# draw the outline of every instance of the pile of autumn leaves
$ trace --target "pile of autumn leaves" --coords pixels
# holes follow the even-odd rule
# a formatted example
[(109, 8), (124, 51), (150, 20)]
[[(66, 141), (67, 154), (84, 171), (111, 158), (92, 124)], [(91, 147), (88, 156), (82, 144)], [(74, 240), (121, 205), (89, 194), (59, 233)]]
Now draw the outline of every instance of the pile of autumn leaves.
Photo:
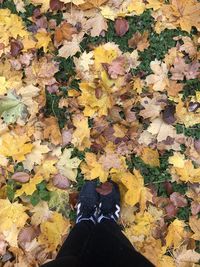
[[(104, 36), (108, 29), (108, 19), (113, 21), (116, 36), (123, 37), (133, 25), (129, 25), (126, 16), (139, 16), (149, 9), (155, 21), (153, 31), (159, 34), (166, 29), (175, 29), (180, 27), (182, 31), (190, 33), (193, 27), (198, 30), (200, 26), (200, 4), (194, 0), (171, 0), (168, 4), (161, 0), (134, 0), (130, 1), (82, 0), (62, 1), (30, 0), (35, 8), (27, 26), (21, 17), (26, 13), (25, 3), (21, 0), (13, 0), (18, 14), (14, 14), (8, 9), (0, 9), (0, 114), (0, 162), (1, 168), (0, 187), (0, 254), (2, 258), (1, 266), (37, 266), (55, 257), (56, 252), (69, 230), (71, 223), (67, 215), (65, 217), (52, 203), (63, 204), (63, 195), (65, 209), (70, 208), (69, 198), (74, 192), (78, 170), (89, 180), (97, 178), (103, 183), (110, 177), (119, 184), (122, 198), (122, 215), (121, 222), (124, 226), (124, 232), (136, 248), (157, 266), (177, 266), (182, 267), (199, 266), (200, 254), (195, 251), (197, 242), (200, 238), (200, 220), (198, 216), (200, 209), (200, 141), (176, 132), (175, 125), (178, 123), (186, 127), (191, 127), (200, 122), (200, 94), (198, 90), (187, 99), (183, 100), (182, 95), (185, 83), (190, 80), (199, 78), (199, 36), (194, 34), (175, 37), (176, 46), (168, 50), (162, 61), (155, 58), (150, 64), (151, 74), (138, 72), (137, 76), (131, 75), (131, 70), (136, 70), (141, 65), (140, 54), (151, 46), (149, 39), (151, 32), (135, 32), (126, 45), (131, 52), (122, 52), (118, 44), (111, 41), (97, 45), (91, 45), (89, 51), (81, 51), (80, 42), (89, 36), (93, 37)], [(129, 171), (126, 160), (130, 160), (132, 154), (141, 158), (145, 164), (155, 167), (160, 167), (160, 157), (165, 152), (173, 149), (173, 154), (168, 160), (172, 180), (165, 182), (167, 197), (158, 196), (153, 184), (145, 184), (140, 170)], [(67, 110), (70, 115), (63, 129), (59, 128), (56, 116), (44, 116), (46, 97), (45, 90), (60, 97), (59, 108)], [(59, 64), (55, 57), (73, 58), (75, 66), (75, 76), (64, 82), (54, 77), (59, 70)], [(48, 191), (57, 197), (48, 201), (40, 200), (34, 207), (30, 200), (37, 190), (42, 181), (46, 181)], [(183, 207), (188, 207), (190, 211), (189, 221), (184, 221), (177, 218), (177, 211)], [(186, 196), (173, 191), (172, 183), (187, 184)], [(45, 15), (48, 10), (54, 14), (62, 12), (62, 20), (58, 22), (54, 18), (48, 19)], [(74, 147), (84, 153), (84, 159), (74, 155)], [(70, 84), (73, 79), (79, 79), (79, 91)], [(10, 182), (14, 183), (13, 196), (7, 195)], [(67, 94), (58, 89), (63, 86), (67, 88)], [(184, 144), (186, 148), (183, 154), (180, 146)], [(52, 102), (52, 113), (56, 114)], [(38, 50), (45, 52), (39, 55)]]

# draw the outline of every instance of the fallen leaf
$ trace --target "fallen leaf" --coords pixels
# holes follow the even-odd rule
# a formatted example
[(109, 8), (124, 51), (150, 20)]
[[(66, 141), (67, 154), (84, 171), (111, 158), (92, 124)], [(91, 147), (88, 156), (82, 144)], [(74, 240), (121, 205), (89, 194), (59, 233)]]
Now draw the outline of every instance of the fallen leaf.
[(147, 31), (145, 31), (142, 35), (140, 32), (136, 32), (132, 37), (132, 38), (128, 40), (128, 44), (130, 48), (136, 49), (142, 52), (149, 47), (150, 43), (149, 45), (148, 37), (149, 35)]
[(154, 74), (149, 75), (146, 77), (146, 81), (147, 85), (152, 85), (153, 90), (157, 91), (161, 91), (166, 90), (166, 87), (169, 86), (168, 73), (167, 65), (164, 63), (156, 59), (156, 60), (151, 62), (150, 65), (151, 68), (154, 73)]
[(115, 29), (116, 34), (121, 37), (124, 36), (129, 29), (129, 24), (127, 20), (123, 18), (117, 18), (115, 21), (114, 27)]
[(79, 158), (75, 157), (71, 158), (71, 156), (73, 149), (71, 148), (69, 148), (64, 150), (58, 162), (57, 163), (57, 167), (60, 172), (60, 174), (64, 176), (68, 179), (72, 181), (76, 182), (76, 178), (78, 171), (78, 167), (81, 162), (81, 161)]
[(194, 233), (191, 237), (192, 238), (195, 240), (199, 240), (200, 238), (200, 219), (195, 216), (190, 216), (189, 221), (189, 225), (191, 229)]

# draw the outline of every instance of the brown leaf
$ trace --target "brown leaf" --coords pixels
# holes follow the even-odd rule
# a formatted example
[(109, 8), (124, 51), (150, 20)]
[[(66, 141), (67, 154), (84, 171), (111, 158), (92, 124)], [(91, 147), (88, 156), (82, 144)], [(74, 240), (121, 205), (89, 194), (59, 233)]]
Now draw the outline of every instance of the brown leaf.
[(119, 75), (124, 75), (126, 71), (125, 70), (125, 58), (122, 56), (119, 57), (112, 61), (112, 63), (107, 65), (107, 71), (111, 79), (117, 79)]
[(24, 183), (28, 182), (30, 178), (29, 174), (28, 174), (24, 172), (17, 172), (15, 173), (11, 176), (11, 180), (12, 179), (18, 182)]
[(13, 57), (15, 57), (19, 54), (23, 47), (22, 43), (20, 41), (14, 40), (15, 41), (11, 41), (11, 42), (10, 46), (11, 44), (10, 52)]
[(34, 226), (30, 226), (22, 228), (20, 232), (19, 233), (18, 238), (18, 242), (21, 247), (24, 247), (25, 245), (25, 243), (30, 242), (36, 237), (39, 235), (39, 228), (33, 227)]
[(62, 9), (64, 5), (64, 3), (58, 0), (50, 0), (50, 9), (53, 11), (57, 11)]
[(132, 38), (128, 40), (128, 44), (130, 48), (136, 49), (140, 51), (143, 51), (148, 48), (150, 44), (149, 45), (148, 37), (148, 33), (146, 30), (142, 35), (140, 32), (136, 32), (132, 37)]
[(194, 142), (194, 147), (196, 151), (200, 154), (200, 139), (195, 139)]
[(198, 201), (193, 201), (191, 204), (191, 211), (192, 215), (196, 215), (200, 213), (200, 203), (196, 202)]
[(168, 85), (166, 89), (167, 91), (169, 96), (177, 96), (180, 91), (182, 91), (183, 87), (183, 85), (184, 84), (180, 83), (175, 82), (177, 81), (169, 80), (169, 87)]
[(164, 110), (163, 113), (163, 118), (164, 122), (166, 122), (168, 124), (173, 124), (176, 120), (175, 116), (174, 116), (176, 108), (175, 105), (167, 105)]
[(179, 207), (183, 207), (187, 206), (187, 201), (184, 196), (183, 197), (180, 193), (176, 192), (173, 192), (170, 196), (170, 198), (171, 202), (175, 205), (173, 206)]
[(43, 134), (45, 139), (50, 139), (53, 144), (56, 145), (60, 144), (62, 142), (62, 138), (58, 124), (57, 118), (53, 116), (52, 116), (48, 118), (45, 118), (44, 122), (44, 126), (45, 126)]
[(53, 178), (53, 180), (52, 180), (55, 187), (59, 188), (60, 189), (65, 189), (70, 187), (70, 181), (67, 179), (68, 178), (60, 174), (56, 174)]
[(177, 209), (174, 205), (173, 203), (170, 203), (163, 208), (165, 209), (167, 218), (171, 218), (175, 217), (177, 213)]
[(164, 184), (164, 186), (166, 190), (169, 195), (173, 192), (173, 188), (171, 182), (167, 181), (165, 181)]
[(109, 182), (106, 182), (102, 184), (97, 188), (96, 189), (97, 192), (102, 195), (107, 195), (111, 193), (112, 192), (113, 184)]
[(117, 18), (115, 21), (114, 27), (115, 29), (116, 34), (121, 37), (126, 34), (126, 33), (129, 29), (129, 24), (127, 20), (123, 18)]
[(78, 201), (78, 196), (79, 196), (78, 192), (71, 192), (69, 195), (69, 202), (72, 207), (75, 208), (76, 205)]
[(76, 28), (71, 24), (66, 22), (67, 21), (64, 21), (61, 26), (55, 29), (55, 33), (54, 37), (56, 42), (59, 43), (63, 41), (63, 40), (72, 41), (73, 36), (72, 35), (76, 33), (78, 33)]

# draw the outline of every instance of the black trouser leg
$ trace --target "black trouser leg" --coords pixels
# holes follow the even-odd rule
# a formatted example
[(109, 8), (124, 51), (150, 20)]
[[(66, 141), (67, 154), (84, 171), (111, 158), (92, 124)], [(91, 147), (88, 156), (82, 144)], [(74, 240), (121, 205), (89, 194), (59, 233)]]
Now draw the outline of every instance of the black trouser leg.
[(44, 265), (41, 267), (60, 267), (64, 266), (68, 267), (75, 266), (79, 266), (80, 255), (82, 254), (82, 250), (84, 250), (87, 245), (88, 240), (95, 226), (93, 222), (89, 221), (81, 221), (73, 227), (73, 228), (66, 239), (57, 255), (56, 259), (55, 260)]
[(130, 242), (122, 232), (120, 226), (112, 220), (103, 219), (101, 223), (97, 224), (93, 231), (92, 236), (87, 247), (87, 249), (83, 255), (82, 266), (93, 267), (105, 267), (109, 266), (122, 267), (126, 266), (127, 267), (149, 267), (153, 266), (148, 260), (136, 251)]
[(87, 244), (89, 237), (91, 233), (95, 226), (93, 222), (89, 221), (82, 221), (78, 223), (77, 223), (74, 227), (69, 234), (67, 238), (63, 244), (56, 258), (59, 258), (65, 256), (71, 255), (76, 256), (78, 257)]

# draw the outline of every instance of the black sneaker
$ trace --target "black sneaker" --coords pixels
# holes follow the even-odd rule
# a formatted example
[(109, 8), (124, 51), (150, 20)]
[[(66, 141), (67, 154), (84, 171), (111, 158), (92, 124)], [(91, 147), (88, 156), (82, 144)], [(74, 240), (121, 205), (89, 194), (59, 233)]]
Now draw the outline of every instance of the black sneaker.
[(98, 217), (97, 222), (100, 223), (102, 219), (111, 219), (115, 221), (116, 222), (118, 221), (120, 214), (120, 193), (118, 185), (114, 182), (112, 181), (108, 181), (110, 182), (106, 182), (108, 188), (109, 185), (111, 189), (112, 190), (105, 190), (101, 188), (98, 188), (97, 191), (98, 192), (100, 196), (98, 209), (99, 209), (98, 213)]
[(79, 195), (77, 209), (77, 216), (76, 223), (81, 222), (79, 221), (89, 220), (93, 222), (94, 223), (96, 223), (97, 219), (96, 220), (97, 212), (98, 201), (99, 197), (98, 194), (96, 190), (97, 182), (96, 180), (91, 180), (93, 181), (86, 181), (81, 190)]

